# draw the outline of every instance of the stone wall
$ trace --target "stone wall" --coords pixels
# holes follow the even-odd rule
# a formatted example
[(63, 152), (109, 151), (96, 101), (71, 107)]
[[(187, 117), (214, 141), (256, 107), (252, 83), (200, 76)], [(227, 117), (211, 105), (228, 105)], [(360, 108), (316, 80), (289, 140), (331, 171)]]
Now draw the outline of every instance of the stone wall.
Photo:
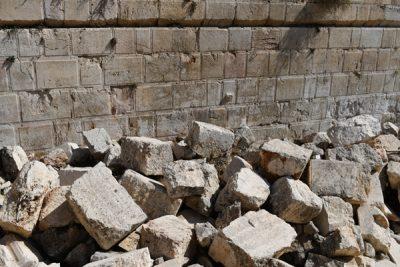
[(193, 119), (205, 121), (233, 129), (245, 122), (254, 129), (258, 138), (288, 136), (298, 138), (306, 133), (327, 129), (333, 120), (366, 113), (382, 116), (389, 120), (396, 120), (400, 93), (400, 27), (400, 10), (397, 1), (354, 1), (342, 5), (296, 1), (189, 1), (162, 0), (158, 1), (94, 0), (63, 1), (59, 0), (1, 0), (0, 5), (0, 66), (0, 146), (18, 143), (28, 150), (48, 149), (67, 141), (81, 142), (81, 131), (96, 127), (105, 127), (114, 139), (124, 135), (147, 135), (165, 139), (186, 134), (188, 123)]

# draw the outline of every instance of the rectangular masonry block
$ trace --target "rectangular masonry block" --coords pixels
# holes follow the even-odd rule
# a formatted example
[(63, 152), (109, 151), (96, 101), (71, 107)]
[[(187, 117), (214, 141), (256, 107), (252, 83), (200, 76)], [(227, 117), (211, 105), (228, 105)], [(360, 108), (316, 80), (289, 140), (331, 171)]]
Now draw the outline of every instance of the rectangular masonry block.
[(351, 48), (351, 44), (352, 28), (345, 28), (339, 27), (341, 28), (337, 28), (331, 27), (333, 28), (329, 28), (329, 48)]
[(361, 61), (363, 53), (361, 50), (349, 50), (344, 52), (344, 56), (343, 71), (347, 72), (352, 71), (357, 71), (361, 69)]
[(207, 86), (206, 82), (195, 82), (197, 83), (191, 82), (193, 83), (184, 83), (173, 85), (173, 98), (174, 108), (178, 109), (181, 108), (189, 108), (207, 106)]
[(159, 3), (160, 14), (159, 25), (172, 25), (178, 23), (185, 26), (198, 25), (204, 20), (205, 14), (205, 1), (200, 0), (188, 1), (183, 2), (179, 0), (160, 0)]
[(268, 51), (264, 51), (260, 51), (248, 52), (247, 59), (247, 76), (250, 77), (261, 77), (268, 76), (269, 72), (269, 53)]
[(52, 90), (48, 92), (24, 92), (20, 93), (20, 99), (22, 114), (22, 119), (24, 122), (42, 120), (46, 120), (66, 118), (70, 118), (72, 110), (72, 103), (69, 91)]
[(43, 29), (42, 34), (43, 34), (44, 46), (44, 51), (46, 56), (64, 56), (69, 54), (70, 48), (70, 34), (69, 29)]
[(173, 100), (172, 85), (146, 85), (144, 86), (140, 86), (136, 88), (136, 106), (138, 111), (161, 110), (168, 109), (172, 109), (173, 105)]
[(141, 25), (139, 26), (151, 25), (156, 22), (159, 16), (159, 5), (157, 0), (121, 0), (120, 3), (119, 18), (118, 16), (119, 22), (123, 25)]
[(16, 145), (19, 141), (18, 142), (17, 137), (15, 129), (13, 126), (3, 125), (5, 126), (0, 126), (0, 147), (8, 146), (12, 146)]
[(382, 38), (383, 32), (383, 28), (363, 28), (361, 32), (361, 37), (360, 46), (363, 48), (377, 48), (381, 47)]
[(188, 132), (189, 118), (189, 114), (185, 111), (175, 111), (173, 112), (168, 112), (157, 114), (157, 121), (156, 126), (157, 124), (156, 135), (158, 137), (162, 137), (175, 136), (177, 135), (182, 136), (186, 136)]
[(259, 25), (263, 25), (267, 21), (269, 13), (269, 4), (262, 0), (243, 0), (237, 2), (236, 11), (235, 24), (240, 25), (252, 26)]
[(129, 120), (130, 134), (134, 136), (140, 136), (155, 137), (155, 125), (156, 119), (154, 115), (137, 115), (139, 116), (134, 116), (129, 118)]
[(191, 54), (181, 54), (181, 70), (180, 74), (181, 78), (182, 81), (193, 80), (197, 80), (201, 79), (201, 55), (198, 53), (193, 53)]
[(284, 100), (290, 100), (301, 99), (303, 95), (304, 83), (304, 76), (289, 76), (285, 77), (281, 77), (277, 79), (277, 86), (276, 99), (277, 101)]
[(12, 65), (10, 69), (10, 77), (12, 89), (14, 91), (25, 91), (34, 90), (35, 88), (35, 76), (33, 62), (29, 61), (22, 61), (16, 60)]
[(199, 32), (199, 46), (200, 51), (204, 52), (209, 51), (224, 51), (228, 49), (228, 42), (229, 36), (228, 31), (227, 29), (211, 28), (201, 28)]
[(136, 31), (136, 49), (137, 53), (142, 54), (147, 54), (151, 53), (152, 49), (152, 44), (151, 29), (149, 28), (137, 28)]
[(282, 33), (280, 28), (253, 28), (252, 39), (252, 48), (255, 50), (263, 50), (274, 49), (278, 49), (281, 41), (281, 35)]
[(4, 95), (0, 95), (0, 123), (4, 123), (19, 122), (20, 120), (20, 114), (18, 102), (18, 98), (16, 94), (8, 94)]
[(225, 53), (224, 58), (225, 56), (225, 72), (224, 74), (225, 78), (244, 78), (246, 74), (246, 52), (237, 52), (233, 53), (227, 52), (229, 53)]
[(101, 117), (93, 118), (89, 118), (82, 121), (82, 126), (84, 131), (87, 131), (96, 128), (104, 128), (110, 136), (111, 140), (117, 140), (124, 136), (128, 135), (129, 132), (128, 119), (127, 117), (114, 117), (103, 116)]
[(84, 85), (99, 85), (103, 83), (102, 72), (101, 66), (99, 61), (95, 59), (90, 59), (82, 58), (79, 60), (80, 66), (80, 74), (81, 84)]
[(231, 51), (247, 51), (251, 49), (252, 33), (252, 32), (251, 28), (240, 28), (232, 27), (230, 28), (229, 29), (229, 42), (228, 49)]
[(4, 63), (6, 59), (0, 59), (0, 92), (4, 92), (9, 90), (8, 85), (8, 76), (7, 69)]
[(18, 51), (17, 42), (17, 31), (15, 30), (0, 30), (0, 48), (1, 46), (0, 52), (0, 56), (5, 57), (13, 56), (17, 56)]
[(215, 106), (220, 105), (221, 101), (222, 93), (222, 83), (219, 81), (209, 81), (207, 87), (207, 102), (208, 106)]
[(26, 150), (39, 150), (51, 148), (54, 146), (54, 130), (52, 122), (47, 123), (46, 121), (42, 123), (30, 123), (22, 125), (18, 130), (20, 138), (20, 145)]
[(258, 83), (258, 97), (260, 102), (271, 102), (275, 100), (276, 85), (277, 79), (275, 78), (259, 78)]
[(109, 92), (102, 90), (98, 90), (94, 88), (93, 89), (81, 90), (75, 90), (72, 92), (73, 108), (73, 116), (77, 118), (80, 117), (96, 116), (101, 115), (111, 115), (111, 101)]
[(206, 11), (204, 25), (222, 26), (227, 26), (231, 24), (235, 17), (236, 1), (234, 0), (211, 0), (206, 2)]
[(63, 1), (44, 0), (44, 12), (45, 20), (50, 21), (54, 24), (59, 25), (57, 24), (61, 24), (61, 22), (64, 18), (64, 12), (65, 8), (64, 1)]
[(114, 31), (116, 43), (115, 48), (115, 52), (119, 54), (123, 54), (134, 53), (136, 52), (136, 34), (135, 29), (131, 28), (115, 28)]
[(143, 56), (122, 56), (120, 57), (112, 57), (109, 61), (103, 62), (104, 73), (105, 77), (105, 85), (130, 85), (138, 83), (143, 81), (144, 72), (143, 67)]
[(55, 141), (55, 145), (57, 146), (63, 144), (67, 142), (73, 142), (79, 144), (83, 144), (83, 140), (81, 134), (83, 130), (82, 128), (81, 121), (79, 120), (71, 120), (67, 121), (63, 120), (55, 120), (57, 121), (53, 121), (54, 131)]
[(347, 94), (348, 80), (349, 78), (347, 74), (333, 74), (332, 77), (331, 92), (331, 96), (344, 96)]
[(23, 30), (18, 30), (18, 40), (19, 46), (20, 56), (40, 56), (42, 52), (42, 32), (36, 29), (21, 29)]
[(257, 102), (258, 98), (257, 78), (247, 78), (245, 79), (241, 79), (237, 80), (237, 89), (238, 87), (237, 94), (237, 102), (238, 104), (247, 103), (252, 103)]
[(177, 81), (179, 80), (180, 66), (180, 58), (179, 54), (171, 53), (163, 53), (159, 54), (154, 54), (151, 56), (145, 56), (146, 62), (146, 82), (160, 82)]
[(32, 0), (28, 1), (24, 0), (2, 0), (0, 3), (0, 22), (10, 22), (14, 23), (16, 19), (21, 21), (28, 22), (37, 22), (43, 20), (44, 16), (42, 6), (42, 0)]
[(114, 47), (112, 42), (113, 36), (111, 29), (103, 28), (101, 29), (86, 28), (82, 29), (72, 29), (72, 50), (74, 55), (98, 55), (109, 54)]
[(217, 52), (213, 53), (203, 53), (202, 56), (202, 66), (201, 74), (202, 78), (222, 78), (224, 73), (224, 53), (220, 52)]
[(36, 62), (37, 80), (37, 84), (39, 89), (55, 88), (74, 87), (78, 86), (78, 65), (76, 60), (40, 60)]
[(87, 21), (90, 17), (90, 1), (72, 0), (67, 0), (69, 1), (64, 1), (65, 3), (65, 15), (64, 19), (66, 24), (69, 26), (74, 26), (78, 23), (83, 21)]

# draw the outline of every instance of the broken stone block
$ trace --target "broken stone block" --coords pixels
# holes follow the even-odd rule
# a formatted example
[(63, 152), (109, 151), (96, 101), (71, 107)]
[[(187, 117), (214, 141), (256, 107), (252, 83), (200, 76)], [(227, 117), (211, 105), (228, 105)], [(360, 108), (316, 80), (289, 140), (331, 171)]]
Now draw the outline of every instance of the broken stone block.
[(103, 161), (107, 167), (115, 167), (121, 165), (120, 157), (121, 153), (121, 147), (118, 143), (114, 143), (110, 148), (106, 154), (103, 160)]
[(247, 168), (243, 168), (231, 178), (227, 185), (221, 190), (218, 196), (215, 206), (215, 211), (222, 211), (224, 207), (228, 206), (232, 204), (236, 201), (239, 201), (243, 210), (257, 210), (264, 204), (268, 197), (270, 193), (269, 184), (261, 177), (252, 170)]
[(351, 204), (346, 202), (339, 197), (331, 196), (323, 196), (321, 198), (323, 203), (321, 212), (313, 221), (318, 228), (322, 235), (326, 236), (329, 233), (334, 231), (339, 228), (343, 226), (350, 225), (354, 225), (353, 213), (353, 209)]
[(70, 224), (76, 220), (75, 216), (69, 206), (67, 201), (66, 194), (69, 192), (70, 188), (69, 186), (64, 186), (60, 187), (57, 187), (48, 192), (44, 198), (38, 222), (38, 228), (41, 230), (45, 230), (49, 228), (54, 228), (66, 226)]
[(302, 141), (305, 143), (310, 143), (314, 144), (319, 148), (323, 149), (327, 149), (331, 144), (332, 143), (327, 133), (325, 132), (316, 132), (318, 133), (313, 133), (308, 135), (304, 137)]
[[(381, 252), (388, 253), (390, 247), (391, 241), (390, 230), (385, 226), (389, 226), (385, 220), (386, 218), (382, 212), (377, 208), (372, 206), (366, 205), (361, 205), (357, 210), (358, 219), (361, 232), (363, 239), (368, 242), (374, 247), (376, 251)], [(382, 225), (382, 220), (384, 222)]]
[(0, 166), (2, 166), (3, 171), (6, 176), (7, 180), (12, 181), (14, 181), (18, 175), (24, 165), (29, 161), (27, 156), (24, 150), (19, 146), (7, 146), (0, 150)]
[(85, 147), (79, 147), (79, 145), (75, 143), (71, 143), (67, 142), (59, 146), (59, 148), (63, 149), (64, 151), (67, 155), (69, 164), (75, 166), (83, 166), (92, 160), (89, 148)]
[(387, 135), (382, 135), (378, 136), (369, 142), (370, 145), (376, 149), (380, 148), (385, 150), (387, 152), (395, 152), (399, 151), (400, 145), (400, 141), (395, 135), (389, 134)]
[(121, 139), (121, 161), (124, 166), (139, 172), (147, 176), (154, 175), (163, 175), (163, 167), (173, 162), (173, 155), (171, 145), (169, 142), (164, 142), (156, 139), (145, 137), (126, 137)]
[(232, 147), (235, 138), (234, 133), (228, 130), (218, 126), (198, 121), (194, 121), (191, 126), (188, 136), (186, 140), (188, 145), (195, 153), (202, 157), (207, 158), (214, 158), (222, 156), (226, 154)]
[(95, 267), (118, 266), (132, 266), (149, 267), (153, 267), (153, 261), (150, 256), (148, 248), (141, 248), (143, 249), (136, 250), (129, 252), (119, 254), (119, 253), (105, 259), (89, 263), (84, 266), (88, 267)]
[(157, 265), (154, 266), (157, 267), (181, 267), (186, 266), (190, 259), (186, 257), (181, 257), (173, 259), (165, 261)]
[(66, 164), (67, 166), (69, 160), (68, 156), (64, 150), (60, 148), (57, 148), (51, 151), (40, 159), (44, 164), (49, 165), (57, 169), (66, 167)]
[(60, 185), (63, 186), (71, 186), (74, 182), (85, 174), (93, 168), (89, 167), (74, 167), (68, 166), (64, 168), (57, 170), (59, 175)]
[(390, 186), (392, 189), (396, 189), (400, 188), (400, 162), (390, 161), (387, 166), (387, 173)]
[(132, 170), (126, 170), (119, 182), (126, 189), (129, 194), (137, 204), (141, 207), (148, 217), (150, 219), (154, 219), (166, 215), (176, 215), (181, 205), (182, 201), (181, 199), (171, 199), (168, 194), (164, 186), (160, 182), (146, 177)]
[(395, 123), (389, 122), (385, 122), (382, 126), (382, 132), (385, 134), (391, 134), (397, 136), (398, 136), (399, 132), (399, 127), (394, 124)]
[(330, 257), (354, 257), (360, 255), (361, 252), (357, 240), (356, 236), (354, 232), (353, 227), (349, 226), (344, 226), (337, 229), (326, 238), (321, 245), (321, 250), (324, 251), (324, 254)]
[(192, 196), (186, 197), (184, 201), (186, 205), (201, 214), (207, 216), (210, 214), (213, 209), (213, 205), (217, 196), (219, 188), (219, 182), (218, 173), (216, 169), (213, 165), (205, 163), (201, 163), (201, 167), (204, 177), (205, 184), (204, 188), (204, 192), (199, 196)]
[(112, 145), (112, 142), (110, 137), (104, 128), (96, 128), (88, 131), (83, 131), (83, 138), (85, 143), (88, 147), (93, 157), (99, 160), (102, 160)]
[(312, 154), (312, 150), (307, 149), (287, 141), (283, 141), (278, 139), (273, 139), (263, 144), (260, 154), (261, 158), (261, 166), (265, 172), (273, 178), (277, 178), (285, 176), (293, 176), (296, 180), (300, 178)]
[(105, 167), (96, 167), (74, 182), (67, 197), (69, 203), (75, 215), (88, 232), (97, 242), (103, 249), (109, 249), (134, 230), (146, 220), (147, 216), (139, 206), (134, 201), (127, 192), (116, 180), (109, 169)]
[(325, 256), (312, 253), (309, 253), (306, 262), (304, 266), (307, 267), (327, 266), (348, 267), (354, 267), (358, 266), (354, 258), (346, 259), (333, 259)]
[(39, 161), (33, 161), (24, 165), (15, 181), (14, 182), (11, 189), (7, 194), (4, 204), (0, 210), (0, 227), (4, 230), (16, 233), (26, 238), (30, 236), (39, 218), (40, 212), (44, 198), (48, 191), (59, 185), (58, 174), (52, 167), (48, 167)]
[(312, 192), (306, 184), (298, 180), (295, 180), (289, 177), (284, 177), (279, 179), (272, 185), (271, 190), (270, 201), (273, 213), (287, 222), (302, 224), (308, 223), (320, 213), (322, 208), (322, 199)]
[(250, 147), (255, 141), (255, 137), (253, 132), (250, 127), (249, 127), (246, 125), (243, 126), (242, 126), (236, 130), (235, 131), (235, 136), (234, 147), (237, 152), (243, 151)]
[(207, 222), (208, 223), (201, 223), (195, 224), (195, 227), (194, 227), (198, 243), (203, 247), (208, 247), (211, 243), (213, 239), (218, 232), (211, 223)]
[(40, 254), (29, 244), (25, 241), (20, 238), (16, 235), (12, 234), (8, 234), (0, 239), (0, 266), (10, 267), (27, 266), (34, 266), (38, 265), (41, 260)]
[(92, 238), (87, 241), (79, 244), (68, 253), (63, 262), (64, 266), (83, 266), (88, 263), (89, 263), (91, 257), (95, 252), (98, 248), (95, 241)]
[(313, 143), (306, 143), (302, 145), (302, 147), (307, 149), (312, 150), (312, 159), (320, 159), (325, 155), (325, 151), (317, 146)]
[(310, 189), (319, 196), (337, 196), (342, 198), (352, 204), (361, 204), (367, 200), (367, 193), (370, 187), (370, 179), (362, 170), (362, 165), (358, 163), (352, 162), (329, 160), (311, 160), (308, 175), (308, 184), (310, 185)]
[(194, 209), (186, 208), (188, 209), (184, 209), (178, 212), (177, 217), (184, 220), (190, 224), (193, 228), (196, 223), (201, 223), (212, 222), (212, 218), (202, 215), (194, 211), (192, 210)]
[(192, 226), (184, 220), (172, 215), (167, 215), (150, 221), (142, 226), (140, 242), (141, 247), (148, 247), (151, 255), (154, 258), (163, 257), (167, 259), (172, 259), (186, 256), (191, 254), (192, 246)]
[(138, 233), (134, 232), (133, 232), (130, 234), (118, 244), (119, 245), (117, 246), (126, 251), (130, 251), (135, 250), (138, 248), (139, 240), (140, 240), (140, 236)]
[(374, 172), (378, 172), (382, 169), (384, 165), (380, 156), (372, 147), (366, 144), (362, 143), (363, 144), (356, 144), (351, 146), (345, 147), (338, 147), (331, 149), (327, 149), (326, 159), (330, 160), (349, 161), (357, 162), (363, 165), (364, 169), (369, 173)]
[(238, 156), (234, 156), (230, 162), (227, 166), (222, 177), (222, 180), (227, 183), (232, 176), (238, 172), (243, 168), (246, 168), (253, 169), (252, 165), (242, 158)]
[(361, 115), (339, 122), (328, 130), (328, 135), (335, 147), (336, 146), (344, 146), (364, 142), (368, 141), (375, 137), (381, 133), (381, 128), (380, 121), (370, 115)]
[(184, 140), (179, 141), (181, 142), (176, 143), (174, 142), (172, 146), (173, 153), (176, 160), (190, 160), (194, 158), (195, 158), (196, 154), (191, 150)]
[(90, 258), (90, 262), (94, 262), (106, 259), (117, 255), (120, 255), (124, 252), (110, 251), (106, 252), (96, 251)]
[(237, 200), (235, 203), (229, 206), (223, 208), (221, 212), (219, 213), (215, 223), (216, 227), (219, 229), (225, 228), (227, 226), (233, 221), (238, 218), (241, 217), (241, 203)]
[(166, 188), (168, 195), (172, 198), (179, 198), (183, 197), (196, 195), (200, 195), (204, 193), (205, 187), (205, 183), (204, 176), (201, 165), (196, 161), (188, 161), (180, 160), (171, 163), (165, 166), (163, 170), (164, 177), (162, 182)]
[[(289, 250), (292, 243), (295, 239), (297, 235), (294, 229), (288, 224), (281, 219), (265, 210), (260, 210), (256, 212), (250, 211), (243, 216), (235, 220), (228, 226), (223, 229), (214, 239), (209, 250), (209, 255), (217, 262), (221, 263), (225, 266), (235, 267), (248, 266), (257, 266), (258, 262), (263, 262), (273, 257), (277, 258)], [(270, 243), (265, 241), (270, 239)]]

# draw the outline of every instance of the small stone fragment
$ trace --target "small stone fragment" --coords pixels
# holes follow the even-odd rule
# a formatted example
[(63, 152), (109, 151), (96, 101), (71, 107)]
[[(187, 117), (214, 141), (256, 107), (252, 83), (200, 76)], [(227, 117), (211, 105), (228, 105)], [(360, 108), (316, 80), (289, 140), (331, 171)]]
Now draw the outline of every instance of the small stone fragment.
[(12, 186), (11, 190), (7, 193), (4, 205), (0, 210), (0, 227), (4, 230), (16, 233), (26, 238), (30, 236), (39, 218), (40, 212), (45, 195), (53, 188), (59, 185), (58, 174), (52, 167), (48, 167), (39, 161), (35, 161), (25, 164)]
[(186, 138), (187, 143), (192, 150), (200, 156), (206, 158), (214, 158), (222, 156), (226, 154), (232, 147), (235, 138), (234, 133), (228, 130), (218, 126), (198, 121), (194, 121), (191, 126), (187, 140)]
[(331, 196), (323, 196), (321, 198), (323, 203), (321, 212), (313, 221), (323, 235), (325, 236), (329, 233), (334, 231), (339, 228), (343, 226), (350, 225), (354, 225), (353, 213), (353, 209), (351, 204), (346, 202), (339, 197)]
[(163, 262), (157, 265), (154, 266), (156, 267), (180, 267), (187, 266), (185, 265), (189, 262), (189, 258), (185, 257), (178, 257), (180, 258), (171, 259)]
[(322, 208), (322, 199), (312, 192), (306, 184), (298, 180), (295, 180), (289, 177), (284, 177), (279, 179), (272, 185), (271, 190), (270, 201), (273, 213), (287, 222), (302, 224), (308, 223), (320, 213)]
[(69, 203), (75, 215), (88, 232), (98, 243), (104, 249), (109, 249), (134, 230), (146, 220), (147, 216), (139, 206), (134, 201), (127, 192), (115, 179), (108, 168), (104, 167), (96, 167), (74, 182), (67, 197)]
[(186, 256), (191, 254), (192, 246), (192, 240), (193, 234), (191, 225), (184, 220), (172, 215), (167, 215), (150, 221), (142, 226), (140, 242), (141, 247), (148, 247), (151, 255), (154, 258), (163, 257), (167, 259), (172, 259)]
[(213, 239), (218, 232), (214, 227), (213, 225), (208, 222), (206, 223), (201, 223), (195, 224), (195, 231), (197, 239), (197, 240), (202, 247), (208, 247), (211, 243)]
[(51, 151), (40, 159), (44, 164), (49, 165), (55, 168), (60, 169), (58, 168), (63, 168), (67, 165), (69, 160), (68, 156), (64, 150), (60, 148), (57, 148)]
[[(288, 224), (281, 219), (265, 210), (260, 210), (256, 212), (251, 211), (234, 221), (220, 232), (214, 239), (209, 250), (209, 255), (216, 261), (221, 263), (225, 266), (235, 267), (248, 266), (257, 266), (257, 263), (264, 262), (273, 257), (277, 258), (290, 249), (291, 244), (295, 239), (297, 235), (294, 229)], [(266, 242), (266, 240), (271, 240), (271, 242)]]
[(101, 160), (102, 160), (105, 155), (111, 147), (112, 146), (112, 142), (110, 137), (104, 128), (96, 128), (88, 131), (83, 131), (83, 138), (85, 143), (89, 148), (90, 151), (94, 158)]
[(9, 146), (2, 148), (0, 151), (0, 160), (1, 158), (0, 166), (2, 166), (4, 174), (6, 175), (7, 180), (12, 181), (14, 181), (17, 177), (23, 166), (28, 162), (28, 158), (24, 150), (19, 146)]
[(312, 150), (307, 149), (287, 141), (282, 141), (278, 139), (274, 139), (263, 144), (260, 154), (261, 156), (261, 166), (265, 172), (273, 178), (277, 178), (285, 176), (293, 176), (296, 180), (300, 178), (312, 154)]
[(119, 254), (115, 254), (105, 259), (89, 263), (84, 266), (86, 267), (109, 267), (128, 266), (153, 267), (153, 261), (150, 256), (148, 248), (141, 248), (143, 249), (136, 250), (129, 252)]
[(257, 210), (264, 204), (268, 197), (270, 193), (269, 184), (261, 177), (250, 169), (246, 168), (243, 168), (232, 177), (228, 183), (220, 192), (217, 199), (215, 206), (215, 211), (222, 211), (224, 207), (228, 206), (232, 204), (236, 201), (240, 202), (243, 209), (247, 211), (250, 210)]
[(117, 246), (126, 251), (130, 251), (135, 250), (138, 248), (139, 240), (140, 240), (140, 236), (138, 233), (134, 232), (133, 232), (130, 234), (118, 244), (119, 245)]
[(387, 173), (389, 180), (390, 187), (393, 189), (397, 189), (400, 188), (400, 162), (390, 161), (387, 166)]
[(319, 196), (338, 196), (353, 204), (361, 204), (367, 200), (367, 193), (370, 187), (370, 180), (362, 170), (362, 165), (358, 163), (353, 162), (329, 160), (311, 160), (309, 168), (308, 179), (308, 184), (310, 185), (310, 189)]
[(235, 131), (235, 136), (234, 147), (238, 152), (246, 150), (246, 149), (252, 145), (255, 141), (256, 140), (253, 132), (249, 126), (245, 125), (243, 126), (242, 126), (236, 130)]
[(123, 165), (127, 168), (132, 169), (141, 173), (147, 176), (156, 175), (163, 175), (163, 167), (168, 165), (173, 162), (173, 154), (170, 142), (164, 142), (153, 138), (143, 137), (126, 137), (121, 139), (121, 161)]
[(387, 153), (394, 152), (398, 152), (400, 148), (400, 141), (395, 135), (389, 134), (387, 135), (382, 135), (378, 136), (369, 142), (370, 145), (376, 149), (384, 149)]
[(105, 156), (103, 161), (107, 167), (115, 167), (121, 165), (120, 154), (121, 156), (121, 146), (117, 143), (113, 143), (113, 144), (108, 151)]
[(356, 236), (354, 232), (353, 227), (349, 226), (344, 226), (337, 229), (327, 237), (321, 245), (322, 249), (325, 253), (323, 253), (331, 257), (352, 257), (360, 255), (361, 251), (359, 246), (357, 242)]
[(105, 252), (97, 251), (91, 256), (90, 261), (90, 262), (94, 262), (102, 260), (118, 255), (122, 254), (122, 252), (112, 251)]
[(227, 166), (224, 173), (222, 177), (222, 180), (227, 183), (233, 175), (240, 171), (242, 168), (246, 168), (253, 169), (252, 165), (242, 158), (238, 156), (234, 156), (230, 162)]
[(391, 134), (397, 136), (398, 136), (399, 132), (399, 127), (394, 124), (395, 123), (389, 122), (385, 122), (382, 126), (382, 130), (384, 134)]
[(204, 192), (205, 188), (205, 184), (204, 175), (201, 166), (198, 162), (194, 161), (188, 161), (180, 160), (171, 163), (165, 166), (163, 170), (164, 177), (162, 182), (166, 188), (168, 195), (172, 198), (179, 198), (183, 197), (196, 195), (200, 195)]
[(126, 189), (129, 194), (137, 204), (141, 207), (148, 217), (150, 219), (154, 219), (166, 215), (176, 215), (181, 205), (182, 201), (181, 199), (171, 199), (168, 194), (164, 186), (160, 182), (146, 177), (132, 170), (126, 170), (119, 182)]

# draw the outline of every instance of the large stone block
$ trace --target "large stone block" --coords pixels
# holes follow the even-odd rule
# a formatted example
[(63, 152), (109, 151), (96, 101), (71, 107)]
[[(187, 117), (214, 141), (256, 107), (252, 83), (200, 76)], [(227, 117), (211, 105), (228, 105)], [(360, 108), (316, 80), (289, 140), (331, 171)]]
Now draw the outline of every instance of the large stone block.
[(171, 144), (168, 142), (164, 142), (156, 139), (145, 137), (126, 137), (121, 140), (121, 160), (124, 166), (144, 174), (145, 175), (163, 175), (163, 169), (165, 166), (173, 161), (173, 156)]
[(51, 60), (40, 60), (36, 62), (37, 85), (39, 89), (57, 88), (70, 87), (74, 87), (78, 86), (78, 65), (76, 60), (62, 60), (55, 59)]
[[(80, 117), (94, 116), (103, 115), (111, 115), (111, 100), (110, 93), (104, 90), (90, 89), (78, 89), (72, 91), (71, 95), (73, 104), (73, 114), (75, 118)], [(93, 126), (96, 127), (96, 126), (92, 124)]]
[(177, 81), (179, 80), (180, 66), (180, 55), (173, 53), (162, 53), (160, 54), (154, 54), (151, 56), (146, 56), (146, 82), (162, 82)]
[(18, 99), (17, 95), (13, 94), (3, 94), (5, 95), (0, 95), (0, 107), (1, 105), (0, 114), (0, 123), (20, 122), (19, 108)]
[(201, 28), (199, 34), (199, 45), (200, 51), (204, 52), (211, 51), (226, 51), (228, 48), (228, 42), (229, 36), (228, 31), (227, 29), (209, 28)]
[(159, 1), (151, 0), (150, 1), (146, 0), (120, 0), (120, 11), (118, 16), (119, 22), (123, 25), (138, 25), (143, 26), (148, 25), (152, 25), (158, 20), (159, 16)]
[(113, 38), (112, 30), (104, 28), (105, 29), (98, 29), (84, 28), (80, 29), (72, 30), (71, 34), (72, 36), (72, 51), (74, 55), (98, 55), (109, 54), (113, 47), (111, 42)]
[(113, 57), (112, 59), (104, 61), (103, 64), (105, 79), (105, 85), (130, 85), (142, 82), (144, 78), (143, 57), (139, 56), (126, 56), (124, 57)]
[(42, 6), (42, 1), (40, 0), (25, 1), (25, 0), (5, 0), (0, 2), (0, 22), (12, 24), (19, 20), (21, 24), (25, 24), (33, 22), (37, 23), (43, 20), (44, 16)]
[(123, 254), (116, 253), (116, 254), (101, 260), (95, 261), (85, 265), (87, 267), (93, 267), (116, 266), (132, 266), (149, 267), (153, 267), (153, 261), (150, 256), (148, 248), (144, 248), (136, 250), (130, 252), (122, 253)]
[(11, 86), (13, 91), (25, 91), (34, 90), (36, 86), (35, 87), (35, 82), (34, 67), (32, 62), (30, 61), (19, 61), (19, 60), (13, 63), (10, 69), (10, 78)]
[(127, 192), (116, 180), (109, 169), (105, 167), (98, 167), (93, 169), (74, 182), (67, 196), (68, 202), (72, 209), (75, 215), (86, 230), (97, 242), (103, 249), (107, 250), (133, 231), (145, 221), (147, 217), (143, 211), (134, 201)]

